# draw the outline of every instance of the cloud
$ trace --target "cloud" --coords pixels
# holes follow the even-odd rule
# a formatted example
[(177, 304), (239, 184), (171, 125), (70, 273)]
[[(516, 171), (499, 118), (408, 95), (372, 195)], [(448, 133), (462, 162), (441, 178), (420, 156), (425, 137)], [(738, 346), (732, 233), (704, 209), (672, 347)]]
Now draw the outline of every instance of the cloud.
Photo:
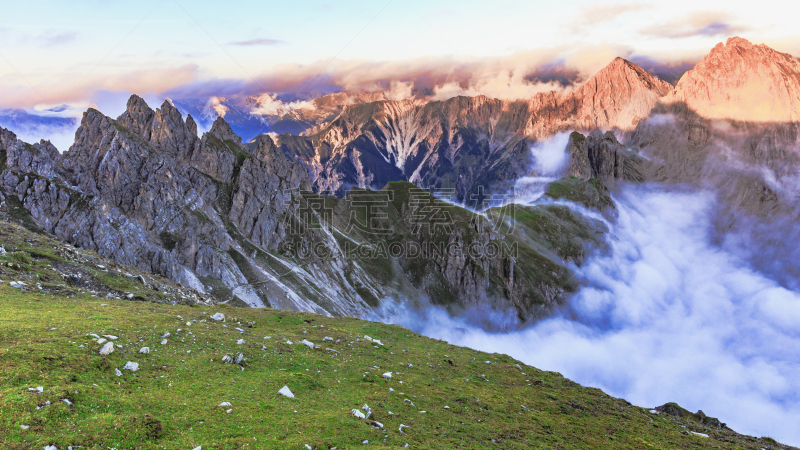
[(40, 84), (32, 87), (15, 78), (14, 83), (0, 83), (0, 108), (30, 108), (39, 105), (39, 109), (56, 106), (66, 103), (74, 106), (79, 104), (89, 105), (106, 92), (135, 93), (143, 95), (154, 93), (160, 94), (178, 86), (186, 85), (197, 79), (199, 68), (194, 63), (173, 67), (145, 68), (111, 74), (96, 72), (86, 77), (85, 73), (74, 72), (61, 74), (56, 81), (45, 85)]
[(45, 33), (39, 36), (39, 40), (45, 45), (49, 47), (67, 44), (72, 42), (76, 40), (78, 36), (78, 33), (74, 31), (66, 31), (64, 32), (57, 32), (59, 33), (49, 32)]
[[(700, 410), (719, 418), (737, 432), (758, 436), (769, 436), (787, 444), (800, 444), (800, 379), (800, 333), (795, 325), (800, 318), (800, 293), (783, 287), (767, 276), (751, 268), (739, 253), (713, 244), (712, 219), (715, 212), (715, 195), (703, 191), (669, 190), (663, 186), (625, 186), (616, 198), (619, 217), (607, 233), (610, 252), (593, 256), (577, 272), (587, 283), (569, 302), (567, 309), (530, 327), (506, 333), (488, 332), (475, 325), (475, 316), (492, 321), (492, 316), (473, 310), (469, 319), (450, 317), (444, 310), (429, 306), (421, 315), (408, 306), (390, 311), (390, 322), (400, 324), (422, 334), (484, 351), (505, 353), (541, 369), (561, 372), (564, 376), (647, 408), (674, 401), (693, 411)], [(786, 247), (794, 247), (790, 239), (785, 240)]]
[(314, 103), (307, 101), (297, 101), (288, 103), (284, 103), (282, 100), (278, 99), (276, 94), (262, 94), (256, 98), (254, 107), (249, 111), (251, 114), (262, 115), (283, 115), (293, 110), (300, 109), (315, 109)]
[(579, 13), (571, 20), (570, 24), (574, 32), (585, 32), (602, 21), (609, 22), (621, 16), (648, 8), (652, 8), (651, 4), (636, 2), (630, 2), (628, 3), (618, 3), (598, 4), (590, 5), (580, 8)]
[(731, 36), (748, 31), (752, 28), (746, 25), (733, 23), (734, 18), (731, 13), (724, 11), (698, 11), (663, 24), (646, 27), (640, 30), (642, 34), (655, 37), (682, 38), (699, 36), (703, 37), (726, 36)]
[(263, 38), (258, 38), (242, 41), (230, 42), (229, 45), (244, 46), (253, 46), (276, 45), (286, 43), (282, 40)]

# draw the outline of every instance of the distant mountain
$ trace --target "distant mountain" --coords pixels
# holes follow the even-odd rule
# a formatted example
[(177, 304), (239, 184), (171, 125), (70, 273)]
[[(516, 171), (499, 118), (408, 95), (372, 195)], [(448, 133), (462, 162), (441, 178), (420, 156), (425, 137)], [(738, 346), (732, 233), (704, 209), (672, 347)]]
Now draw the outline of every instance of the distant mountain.
[(755, 45), (742, 38), (732, 36), (725, 44), (719, 43), (712, 51), (681, 77), (670, 100), (684, 102), (700, 115), (709, 118), (719, 118), (749, 121), (793, 122), (800, 121), (800, 60), (791, 55), (779, 52), (765, 45)]
[(430, 188), (454, 189), (460, 201), (481, 189), (504, 192), (512, 181), (529, 173), (531, 163), (530, 145), (559, 132), (577, 130), (590, 131), (596, 128), (631, 130), (672, 89), (671, 85), (656, 78), (631, 62), (617, 58), (576, 90), (568, 93), (556, 92), (539, 93), (529, 100), (510, 101), (493, 99), (483, 96), (454, 98), (444, 101), (379, 101), (347, 105), (335, 119), (317, 126), (302, 137), (282, 135), (276, 140), (284, 153), (300, 159), (308, 166), (316, 191), (342, 194), (352, 186), (379, 188), (391, 181), (408, 181)]

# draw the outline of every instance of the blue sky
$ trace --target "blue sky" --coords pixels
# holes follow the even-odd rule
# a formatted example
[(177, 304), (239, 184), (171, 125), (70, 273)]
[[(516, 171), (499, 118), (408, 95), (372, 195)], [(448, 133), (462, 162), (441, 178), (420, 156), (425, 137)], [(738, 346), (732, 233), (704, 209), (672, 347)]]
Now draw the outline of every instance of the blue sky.
[[(601, 68), (616, 56), (647, 57), (663, 63), (693, 62), (733, 34), (794, 54), (800, 54), (800, 35), (793, 23), (799, 7), (769, 0), (731, 8), (728, 1), (678, 1), (669, 3), (561, 1), (557, 2), (505, 1), (316, 1), (283, 2), (156, 0), (136, 2), (88, 0), (71, 2), (39, 1), (6, 4), (0, 22), (0, 108), (44, 109), (64, 103), (81, 108), (123, 98), (132, 92), (148, 95), (188, 95), (195, 90), (202, 96), (221, 90), (224, 96), (241, 89), (250, 95), (258, 91), (287, 92), (312, 89), (306, 82), (318, 73), (333, 84), (348, 89), (374, 89), (375, 83), (397, 78), (408, 82), (428, 75), (466, 84), (477, 79), (473, 91), (510, 99), (526, 93), (524, 76), (540, 65), (559, 61), (586, 76)], [(503, 84), (520, 84), (521, 89), (504, 89)]]

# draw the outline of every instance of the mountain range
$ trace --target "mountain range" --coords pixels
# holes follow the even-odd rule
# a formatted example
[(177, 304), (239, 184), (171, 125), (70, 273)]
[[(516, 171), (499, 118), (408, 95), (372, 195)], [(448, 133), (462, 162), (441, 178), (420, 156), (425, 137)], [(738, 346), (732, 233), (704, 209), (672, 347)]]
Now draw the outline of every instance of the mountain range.
[[(509, 101), (482, 97), (457, 97), (444, 101), (390, 100), (383, 94), (334, 94), (311, 100), (313, 106), (283, 112), (280, 121), (296, 123), (303, 134), (262, 134), (245, 143), (227, 120), (239, 117), (230, 103), (217, 103), (219, 115), (201, 136), (195, 116), (180, 112), (181, 103), (168, 100), (155, 110), (134, 94), (123, 114), (114, 119), (92, 108), (85, 112), (70, 149), (61, 154), (46, 140), (31, 144), (20, 141), (10, 130), (0, 129), (0, 212), (6, 218), (137, 269), (162, 275), (195, 290), (205, 301), (308, 311), (328, 315), (370, 317), (391, 299), (445, 305), (456, 313), (474, 308), (510, 310), (521, 323), (546, 316), (580, 286), (573, 269), (593, 252), (604, 251), (605, 222), (616, 216), (609, 192), (619, 182), (661, 181), (719, 188), (727, 209), (720, 228), (740, 226), (740, 212), (754, 218), (794, 214), (797, 195), (789, 182), (800, 168), (797, 119), (800, 66), (794, 57), (733, 37), (710, 52), (673, 87), (620, 57), (571, 92), (538, 93), (527, 100)], [(532, 148), (561, 132), (571, 132), (565, 150), (568, 162), (554, 174), (540, 173)], [(508, 193), (520, 177), (540, 177), (551, 176), (537, 201), (512, 206), (484, 201)], [(254, 107), (266, 108), (276, 97), (248, 99)], [(753, 95), (752, 86), (765, 86), (765, 94)]]

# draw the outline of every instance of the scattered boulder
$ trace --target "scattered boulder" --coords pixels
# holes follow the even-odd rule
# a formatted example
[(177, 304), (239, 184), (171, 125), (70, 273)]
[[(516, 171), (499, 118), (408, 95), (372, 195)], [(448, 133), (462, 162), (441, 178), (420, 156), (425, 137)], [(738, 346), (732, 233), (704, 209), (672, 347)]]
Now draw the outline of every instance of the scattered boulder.
[(118, 377), (121, 377), (123, 375), (121, 371), (119, 369), (115, 369), (115, 372)]
[(225, 315), (221, 313), (215, 313), (214, 315), (210, 316), (210, 320), (211, 319), (218, 322), (224, 322), (225, 320)]
[(99, 353), (101, 355), (108, 355), (114, 351), (114, 344), (111, 342), (106, 342), (100, 350)]
[(278, 392), (278, 394), (280, 394), (284, 396), (289, 398), (293, 398), (295, 397), (294, 395), (288, 387), (289, 386), (283, 386)]
[(366, 419), (366, 417), (364, 413), (357, 409), (353, 409), (352, 412), (353, 415), (358, 418), (362, 419)]
[(315, 344), (305, 339), (304, 338), (301, 342), (301, 344), (305, 345), (311, 349), (314, 349)]
[(148, 347), (144, 347), (140, 349), (138, 353), (141, 354), (149, 354), (150, 352), (150, 348)]
[(128, 361), (123, 368), (123, 370), (128, 370), (134, 372), (139, 370), (139, 364), (135, 362)]
[(392, 378), (392, 374), (391, 372), (387, 372), (383, 374), (382, 377), (386, 379), (390, 379)]

